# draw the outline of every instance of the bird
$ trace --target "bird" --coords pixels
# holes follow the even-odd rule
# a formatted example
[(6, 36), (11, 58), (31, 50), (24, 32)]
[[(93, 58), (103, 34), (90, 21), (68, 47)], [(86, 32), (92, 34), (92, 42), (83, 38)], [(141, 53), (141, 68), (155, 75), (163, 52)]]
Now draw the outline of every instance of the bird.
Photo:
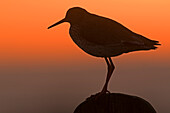
[(153, 49), (153, 50), (157, 48), (156, 45), (162, 45), (158, 43), (160, 41), (152, 40), (134, 32), (129, 29), (120, 23), (114, 20), (88, 12), (86, 9), (79, 7), (73, 7), (69, 9), (68, 10), (64, 18), (48, 27), (48, 29), (49, 29), (64, 22), (68, 22), (70, 25), (69, 33), (74, 43), (85, 52), (93, 56), (98, 57), (104, 58), (107, 65), (107, 75), (106, 80), (100, 94), (105, 94), (109, 92), (108, 89), (108, 84), (114, 70), (115, 70), (115, 66), (111, 58), (112, 57), (118, 56), (123, 54), (126, 53), (143, 50), (149, 50)]

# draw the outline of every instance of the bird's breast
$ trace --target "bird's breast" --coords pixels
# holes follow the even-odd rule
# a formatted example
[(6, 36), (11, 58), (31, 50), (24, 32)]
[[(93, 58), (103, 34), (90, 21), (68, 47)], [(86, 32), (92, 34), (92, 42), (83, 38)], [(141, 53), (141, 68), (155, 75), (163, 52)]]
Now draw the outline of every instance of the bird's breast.
[(87, 52), (87, 54), (90, 49), (90, 48), (93, 49), (90, 47), (91, 45), (88, 41), (84, 39), (81, 33), (82, 32), (80, 26), (76, 25), (72, 25), (70, 28), (69, 32), (72, 39), (76, 44), (76, 45), (86, 52)]
[(81, 35), (81, 30), (79, 26), (77, 25), (71, 25), (69, 32), (72, 39), (77, 45), (85, 45), (85, 41), (83, 39)]

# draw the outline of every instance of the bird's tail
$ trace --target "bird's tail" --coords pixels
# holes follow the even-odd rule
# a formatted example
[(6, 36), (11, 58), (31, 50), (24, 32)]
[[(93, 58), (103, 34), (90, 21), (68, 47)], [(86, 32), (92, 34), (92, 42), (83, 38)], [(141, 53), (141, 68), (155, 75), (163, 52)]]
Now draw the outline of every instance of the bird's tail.
[(162, 45), (158, 42), (160, 41), (153, 40), (149, 40), (153, 42), (153, 45)]
[(152, 40), (148, 39), (150, 43), (146, 43), (146, 46), (150, 47), (150, 49), (156, 49), (159, 48), (155, 45), (162, 45), (158, 42), (160, 41)]
[(162, 45), (158, 42), (160, 41), (152, 40), (151, 40), (141, 35), (137, 34), (136, 35), (137, 38), (138, 36), (137, 40), (138, 38), (138, 43), (130, 42), (128, 42), (124, 43), (126, 47), (124, 50), (125, 54), (126, 53), (134, 51), (147, 50), (153, 49), (155, 49), (159, 48), (155, 46), (160, 45)]
[(140, 38), (141, 39), (143, 40), (144, 44), (144, 45), (147, 49), (148, 46), (148, 49), (154, 49), (159, 48), (155, 46), (157, 45), (161, 45), (159, 42), (159, 41), (149, 39), (141, 35), (137, 34)]

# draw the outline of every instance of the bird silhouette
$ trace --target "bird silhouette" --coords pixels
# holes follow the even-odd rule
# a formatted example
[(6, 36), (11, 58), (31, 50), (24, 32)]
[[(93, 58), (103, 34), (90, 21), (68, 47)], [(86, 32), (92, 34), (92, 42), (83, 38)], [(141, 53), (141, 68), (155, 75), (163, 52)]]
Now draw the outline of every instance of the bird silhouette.
[(68, 22), (71, 26), (70, 27), (69, 33), (73, 41), (84, 51), (92, 56), (101, 57), (105, 59), (108, 69), (106, 80), (102, 90), (99, 94), (104, 94), (110, 91), (107, 90), (107, 89), (110, 78), (115, 68), (115, 67), (111, 59), (111, 57), (113, 57), (126, 53), (134, 51), (145, 50), (155, 49), (158, 48), (154, 45), (160, 45), (158, 41), (152, 40), (149, 39), (139, 34), (135, 33), (127, 28), (125, 27), (121, 24), (111, 19), (94, 14), (90, 13), (84, 9), (79, 7), (73, 7), (68, 10), (66, 14), (65, 18), (54, 24), (48, 27), (48, 29), (64, 22)]

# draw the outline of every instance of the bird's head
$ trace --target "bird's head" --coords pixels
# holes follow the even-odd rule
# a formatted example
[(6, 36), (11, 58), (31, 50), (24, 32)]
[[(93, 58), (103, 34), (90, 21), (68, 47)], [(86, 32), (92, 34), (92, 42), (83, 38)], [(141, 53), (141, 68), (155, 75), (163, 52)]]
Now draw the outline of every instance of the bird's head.
[(72, 7), (74, 8), (70, 8), (67, 12), (65, 18), (50, 26), (48, 28), (49, 30), (52, 26), (53, 27), (64, 22), (69, 22), (71, 24), (75, 24), (81, 22), (88, 13), (85, 9), (78, 7)]

